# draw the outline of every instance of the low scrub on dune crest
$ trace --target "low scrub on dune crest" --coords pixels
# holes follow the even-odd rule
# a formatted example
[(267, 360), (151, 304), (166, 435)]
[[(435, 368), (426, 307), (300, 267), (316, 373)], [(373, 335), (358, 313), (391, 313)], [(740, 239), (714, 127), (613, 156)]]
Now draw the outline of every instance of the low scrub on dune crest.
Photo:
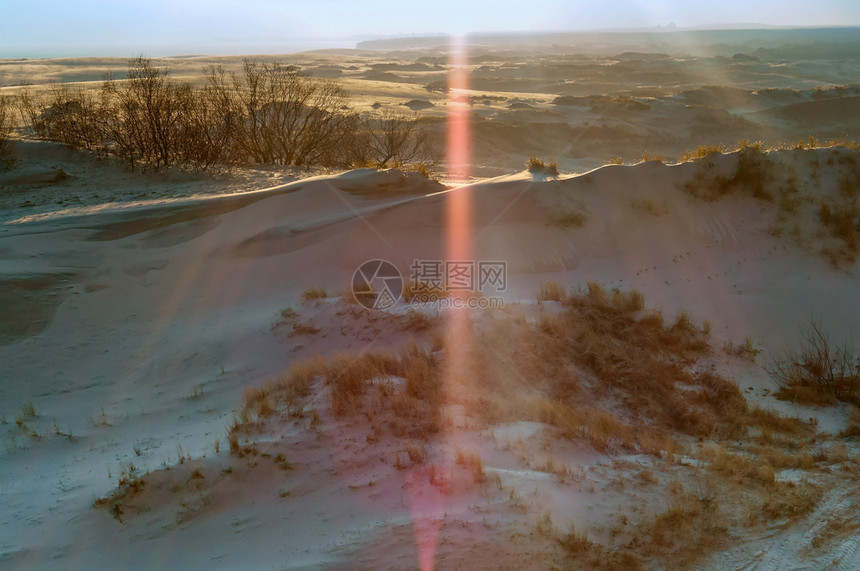
[(666, 157), (662, 156), (663, 155), (652, 154), (646, 151), (641, 156), (638, 162), (643, 163), (653, 162), (664, 163), (666, 162)]
[(315, 286), (306, 289), (302, 292), (301, 296), (302, 302), (308, 302), (327, 298), (328, 294), (326, 288), (319, 286)]
[[(772, 223), (769, 231), (774, 237), (789, 236), (804, 250), (813, 244), (837, 269), (852, 265), (860, 252), (860, 162), (856, 152), (842, 148), (831, 148), (825, 152), (820, 150), (797, 153), (773, 155), (763, 151), (760, 143), (742, 142), (737, 150), (720, 162), (720, 168), (727, 166), (727, 160), (736, 159), (734, 173), (720, 172), (712, 153), (696, 160), (692, 178), (683, 184), (683, 189), (688, 193), (707, 202), (713, 202), (729, 195), (746, 195), (774, 205)], [(809, 172), (807, 180), (801, 180), (799, 173)]]
[(559, 176), (558, 164), (556, 160), (551, 158), (547, 160), (540, 158), (537, 155), (531, 154), (528, 159), (525, 166), (527, 171), (533, 174), (537, 174), (546, 176), (555, 177)]
[(693, 160), (702, 159), (712, 154), (727, 152), (725, 146), (721, 145), (701, 145), (696, 148), (687, 150), (681, 153), (678, 160), (679, 163), (687, 162)]
[(741, 192), (766, 201), (772, 201), (774, 197), (770, 188), (771, 184), (774, 180), (775, 167), (773, 161), (761, 149), (760, 143), (742, 143), (742, 147), (737, 152), (737, 165), (734, 173), (730, 176), (713, 173), (714, 165), (707, 154), (698, 164), (693, 179), (684, 184), (684, 189), (691, 194), (703, 200), (711, 202), (735, 192)]

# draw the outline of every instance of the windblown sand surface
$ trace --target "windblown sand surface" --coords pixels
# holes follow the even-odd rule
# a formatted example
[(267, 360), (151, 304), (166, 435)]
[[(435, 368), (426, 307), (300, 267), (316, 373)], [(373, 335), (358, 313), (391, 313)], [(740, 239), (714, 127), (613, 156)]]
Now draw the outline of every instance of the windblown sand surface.
[[(329, 387), (317, 380), (300, 416), (278, 416), (247, 429), (238, 454), (229, 451), (226, 429), (241, 408), (243, 389), (258, 385), (304, 359), (349, 350), (402, 350), (412, 340), (427, 347), (449, 316), (427, 305), (428, 324), (418, 326), (403, 304), (390, 313), (372, 313), (354, 304), (348, 293), (355, 268), (368, 259), (388, 259), (406, 274), (413, 259), (445, 259), (448, 207), (456, 195), (468, 195), (472, 205), (470, 232), (475, 260), (505, 260), (508, 274), (505, 312), (471, 311), (476, 328), (490, 331), (506, 312), (534, 325), (564, 310), (557, 301), (535, 302), (541, 284), (553, 280), (568, 290), (592, 281), (625, 291), (636, 288), (670, 319), (684, 309), (695, 323), (710, 322), (710, 351), (698, 362), (735, 381), (749, 402), (804, 420), (815, 419), (822, 468), (776, 470), (776, 483), (810, 478), (822, 489), (822, 498), (804, 515), (735, 527), (695, 564), (710, 568), (858, 567), (856, 525), (856, 441), (835, 436), (848, 425), (846, 405), (811, 407), (774, 399), (775, 385), (763, 368), (766, 358), (795, 343), (811, 314), (837, 339), (850, 339), (858, 321), (856, 261), (835, 268), (820, 248), (839, 244), (822, 235), (816, 217), (817, 199), (838, 194), (838, 184), (860, 161), (857, 151), (834, 148), (770, 153), (777, 174), (769, 185), (777, 197), (789, 171), (795, 172), (799, 202), (792, 210), (738, 191), (709, 203), (683, 190), (699, 171), (732, 173), (739, 160), (737, 152), (670, 167), (656, 162), (609, 167), (545, 182), (523, 172), (448, 190), (419, 176), (363, 170), (287, 183), (262, 193), (175, 200), (159, 199), (115, 208), (93, 207), (8, 222), (0, 230), (2, 256), (0, 338), (2, 428), (0, 562), (13, 568), (188, 567), (227, 568), (413, 568), (434, 562), (440, 568), (543, 568), (571, 566), (571, 553), (547, 529), (573, 526), (597, 540), (620, 521), (648, 521), (672, 505), (667, 485), (699, 478), (702, 459), (693, 440), (670, 458), (621, 447), (596, 448), (586, 440), (559, 438), (551, 425), (539, 422), (486, 423), (454, 391), (441, 411), (441, 430), (411, 456), (408, 439), (385, 433), (375, 441), (366, 419), (333, 413)], [(727, 354), (719, 348), (748, 339), (765, 353), (751, 360)], [(456, 457), (459, 451), (482, 458), (481, 478)], [(303, 303), (300, 294), (311, 287), (325, 287), (325, 297)], [(129, 473), (146, 479), (140, 490), (128, 491)], [(842, 524), (824, 540), (823, 526), (836, 517)], [(839, 445), (845, 456), (824, 454)], [(35, 417), (21, 408), (31, 401)]]
[[(823, 140), (850, 138), (860, 124), (855, 30), (752, 31), (472, 38), (468, 52), (469, 90), (447, 94), (451, 49), (442, 37), (365, 42), (357, 49), (261, 58), (300, 66), (306, 74), (338, 80), (362, 115), (413, 111), (443, 157), (451, 103), (468, 103), (472, 178), (465, 184), (444, 179), (445, 161), (434, 167), (438, 181), (410, 171), (357, 169), (346, 172), (276, 166), (225, 169), (208, 175), (172, 170), (136, 174), (110, 161), (16, 134), (17, 163), (0, 175), (0, 568), (336, 569), (860, 569), (860, 417), (856, 405), (827, 396), (782, 392), (768, 370), (798, 344), (812, 321), (837, 344), (856, 356), (860, 254), (860, 151)], [(505, 262), (507, 287), (481, 300), (501, 299), (504, 307), (458, 310), (403, 299), (387, 312), (363, 309), (352, 295), (355, 270), (367, 260), (388, 260), (408, 279), (414, 260), (447, 260), (458, 231), (473, 261)], [(0, 60), (0, 96), (18, 94), (28, 82), (36, 93), (47, 93), (54, 81), (97, 90), (106, 71), (124, 79), (126, 60), (119, 58)], [(188, 56), (154, 60), (171, 68), (171, 78), (200, 86), (210, 63), (238, 72), (243, 58)], [(561, 177), (520, 172), (529, 154), (557, 158)], [(671, 164), (683, 152), (701, 146), (763, 141)], [(465, 227), (456, 225), (455, 205), (469, 204)]]

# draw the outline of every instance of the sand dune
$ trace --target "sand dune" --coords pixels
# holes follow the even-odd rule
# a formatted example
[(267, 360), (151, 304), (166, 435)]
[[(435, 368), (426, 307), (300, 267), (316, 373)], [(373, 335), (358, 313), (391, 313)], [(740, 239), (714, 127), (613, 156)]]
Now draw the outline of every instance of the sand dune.
[[(331, 569), (858, 569), (860, 422), (851, 360), (857, 356), (860, 152), (850, 140), (857, 118), (856, 28), (838, 28), (468, 36), (465, 63), (452, 64), (448, 37), (404, 38), (360, 43), (360, 49), (252, 56), (334, 81), (349, 92), (347, 110), (364, 119), (412, 112), (439, 155), (429, 172), (243, 165), (197, 173), (180, 166), (142, 173), (108, 160), (14, 132), (17, 160), (0, 181), (0, 568)], [(74, 89), (97, 90), (105, 71), (124, 81), (126, 58), (0, 59), (0, 97), (50, 93), (56, 80)], [(243, 57), (198, 55), (157, 58), (174, 80), (202, 88), (208, 64), (240, 72)], [(451, 110), (468, 108), (469, 177), (447, 173)], [(793, 353), (805, 340), (835, 359), (814, 382), (778, 382), (779, 373), (814, 374), (817, 363)], [(415, 284), (446, 265), (478, 269), (479, 287), (454, 280)], [(447, 76), (462, 65), (471, 82), (454, 92)]]
[[(780, 207), (739, 191), (712, 203), (696, 198), (683, 188), (705, 162), (670, 166), (654, 162), (610, 167), (546, 182), (525, 173), (446, 190), (421, 178), (366, 170), (299, 181), (266, 192), (134, 206), (4, 225), (0, 236), (4, 305), (0, 354), (7, 380), (0, 387), (5, 424), (3, 538), (1, 562), (18, 567), (56, 568), (156, 564), (169, 552), (169, 566), (250, 567), (411, 567), (426, 555), (421, 546), (433, 544), (437, 563), (490, 569), (498, 556), (512, 568), (538, 568), (566, 557), (556, 541), (532, 531), (545, 511), (558, 526), (608, 526), (623, 499), (606, 482), (630, 477), (645, 465), (660, 478), (677, 468), (644, 454), (594, 449), (581, 443), (552, 439), (550, 429), (538, 422), (483, 426), (452, 399), (443, 438), (426, 443), (429, 460), (396, 470), (404, 441), (388, 436), (375, 443), (365, 439), (364, 423), (333, 415), (322, 385), (305, 405), (316, 412), (320, 428), (308, 429), (309, 417), (260, 425), (252, 435), (254, 451), (245, 460), (229, 453), (224, 430), (241, 401), (242, 389), (262, 383), (304, 358), (348, 349), (404, 347), (410, 337), (429, 344), (430, 332), (412, 329), (404, 308), (388, 315), (369, 312), (345, 299), (356, 267), (370, 258), (388, 259), (406, 274), (413, 259), (444, 259), (448, 206), (455, 196), (468, 196), (472, 206), (470, 232), (475, 260), (505, 260), (509, 283), (503, 299), (533, 321), (562, 306), (534, 304), (535, 293), (546, 280), (583, 288), (587, 279), (624, 290), (636, 288), (668, 317), (683, 309), (698, 323), (708, 319), (714, 347), (748, 338), (772, 353), (793, 342), (811, 313), (834, 335), (845, 338), (855, 329), (856, 262), (835, 270), (814, 245), (814, 202), (806, 203), (784, 225), (800, 224), (809, 237), (776, 236)], [(818, 554), (802, 555), (795, 535), (836, 506), (841, 488), (835, 489), (799, 524), (773, 530), (771, 539), (743, 539), (703, 560), (707, 567), (751, 564), (762, 558), (779, 566), (822, 563), (836, 557), (854, 566), (852, 539), (839, 540)], [(803, 418), (818, 417), (820, 430), (836, 433), (846, 425), (844, 408), (811, 408), (773, 399), (774, 385), (762, 368), (763, 360), (745, 361), (716, 352), (707, 359), (741, 386), (751, 402)], [(802, 182), (800, 193), (813, 197), (856, 165), (857, 152), (843, 149), (772, 153), (769, 160), (809, 182), (813, 162), (821, 165), (821, 189)], [(147, 485), (114, 510), (91, 508), (94, 497), (109, 497), (122, 473), (121, 461), (146, 477)], [(522, 445), (541, 441), (554, 459), (575, 470), (574, 480), (553, 477)], [(478, 451), (491, 484), (476, 485), (467, 468), (452, 459), (455, 448)], [(711, 156), (708, 172), (733, 172), (740, 158), (736, 154)], [(326, 299), (302, 304), (300, 294), (312, 285), (326, 288)], [(38, 416), (11, 425), (17, 407), (32, 401)], [(662, 501), (658, 492), (643, 492), (639, 501), (656, 508)], [(476, 323), (495, 319), (475, 311)]]

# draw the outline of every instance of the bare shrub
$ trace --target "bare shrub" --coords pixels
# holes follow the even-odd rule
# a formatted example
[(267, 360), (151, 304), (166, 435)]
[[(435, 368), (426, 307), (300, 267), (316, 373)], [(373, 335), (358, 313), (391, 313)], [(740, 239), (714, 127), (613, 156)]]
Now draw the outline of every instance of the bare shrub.
[(185, 83), (177, 91), (178, 100), (180, 111), (176, 134), (175, 151), (179, 163), (188, 165), (199, 171), (207, 171), (222, 165), (238, 164), (240, 158), (236, 151), (236, 146), (233, 139), (237, 123), (240, 119), (235, 109), (228, 105), (222, 105), (223, 101), (211, 86), (207, 86), (200, 90), (195, 90)]
[(425, 132), (421, 131), (419, 125), (420, 117), (416, 114), (409, 114), (387, 110), (380, 116), (363, 119), (361, 123), (362, 136), (358, 142), (363, 145), (367, 154), (367, 162), (379, 168), (393, 166), (398, 168), (413, 164), (419, 164), (429, 168), (436, 163), (436, 155)]
[(242, 117), (235, 125), (235, 143), (249, 161), (257, 163), (295, 165), (332, 163), (336, 159), (331, 155), (341, 139), (354, 131), (356, 116), (348, 110), (347, 92), (334, 82), (315, 78), (301, 72), (297, 67), (273, 63), (266, 63), (245, 59), (242, 74), (226, 74), (216, 68), (207, 70), (207, 80), (221, 109), (230, 109)]
[(44, 138), (62, 143), (76, 149), (84, 149), (104, 155), (108, 144), (104, 130), (104, 107), (100, 98), (91, 91), (57, 84), (52, 87), (47, 99), (48, 105), (41, 113), (38, 119), (38, 129)]
[(145, 169), (157, 170), (170, 166), (178, 157), (179, 123), (182, 111), (178, 85), (167, 80), (168, 70), (154, 66), (152, 61), (139, 56), (129, 62), (126, 81), (119, 82), (108, 75), (102, 87), (102, 96), (108, 106), (106, 110), (107, 134), (113, 144), (113, 151), (132, 168), (139, 166)]
[(768, 371), (781, 388), (779, 393), (783, 398), (825, 403), (829, 400), (856, 402), (857, 389), (860, 384), (860, 361), (849, 344), (835, 345), (815, 320), (810, 320), (802, 335), (800, 349), (788, 350), (782, 358), (774, 360), (768, 364)]
[(42, 110), (46, 105), (43, 97), (39, 94), (35, 93), (30, 84), (25, 84), (17, 93), (15, 97), (15, 103), (21, 119), (23, 133), (34, 135), (41, 138), (45, 138), (45, 127), (41, 117)]
[(11, 168), (15, 160), (15, 150), (14, 143), (10, 137), (13, 126), (13, 114), (11, 101), (5, 97), (0, 97), (0, 170)]
[[(311, 77), (294, 67), (246, 60), (241, 74), (229, 74), (215, 67), (205, 70), (207, 85), (201, 89), (169, 80), (167, 69), (146, 58), (139, 57), (129, 61), (127, 76), (121, 81), (107, 75), (99, 91), (55, 85), (45, 102), (27, 87), (18, 94), (18, 109), (27, 129), (37, 136), (62, 142), (73, 147), (115, 156), (132, 169), (158, 170), (177, 165), (207, 171), (215, 166), (250, 162), (289, 165), (345, 165), (352, 161), (359, 126), (358, 117), (348, 107), (347, 93), (336, 83)], [(421, 141), (409, 149), (408, 145), (398, 147), (396, 160), (414, 160), (425, 145), (412, 121), (396, 121), (395, 133), (406, 128), (408, 141)]]

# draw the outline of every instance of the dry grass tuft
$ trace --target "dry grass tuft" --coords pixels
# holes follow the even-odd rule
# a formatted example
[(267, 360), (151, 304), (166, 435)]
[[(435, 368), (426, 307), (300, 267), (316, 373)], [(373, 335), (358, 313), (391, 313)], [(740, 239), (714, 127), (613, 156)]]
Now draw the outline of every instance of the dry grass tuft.
[(662, 164), (666, 162), (666, 157), (661, 155), (653, 154), (646, 151), (640, 156), (639, 163), (657, 162)]
[(328, 363), (320, 356), (294, 364), (285, 373), (276, 379), (269, 381), (258, 387), (248, 387), (244, 389), (244, 404), (241, 414), (248, 418), (255, 417), (259, 419), (271, 416), (277, 413), (282, 413), (295, 418), (303, 417), (303, 408), (301, 400), (308, 396), (313, 382), (318, 377), (328, 373)]
[(577, 207), (579, 208), (563, 210), (550, 216), (547, 225), (562, 228), (578, 228), (584, 226), (588, 219), (587, 213), (585, 211), (584, 207)]
[(558, 165), (557, 161), (551, 158), (547, 160), (542, 159), (533, 154), (529, 156), (525, 166), (528, 172), (535, 174), (540, 174), (546, 176), (555, 177), (559, 177)]
[(687, 192), (703, 200), (711, 202), (738, 191), (766, 201), (773, 201), (773, 196), (770, 189), (775, 178), (775, 166), (773, 161), (762, 151), (760, 143), (754, 143), (742, 142), (737, 152), (737, 165), (734, 174), (729, 177), (713, 173), (714, 163), (707, 157), (697, 163), (697, 169), (693, 179), (687, 182), (684, 187)]
[(713, 154), (726, 152), (726, 149), (724, 145), (701, 145), (694, 149), (687, 150), (681, 153), (678, 160), (679, 163), (688, 162), (694, 160), (706, 158), (708, 156)]
[(743, 358), (753, 362), (755, 362), (756, 357), (760, 354), (762, 350), (758, 348), (751, 338), (748, 336), (744, 338), (743, 343), (735, 344), (727, 341), (723, 346), (723, 351), (728, 354)]
[(554, 301), (563, 302), (567, 297), (567, 292), (565, 287), (555, 282), (543, 282), (540, 287), (540, 291), (537, 297), (538, 301)]
[(483, 460), (479, 453), (475, 452), (465, 452), (461, 449), (458, 446), (455, 451), (457, 464), (464, 466), (469, 469), (472, 475), (474, 483), (484, 483), (487, 479), (484, 471)]
[(301, 297), (302, 301), (306, 303), (312, 301), (328, 298), (328, 295), (325, 287), (315, 286), (307, 289), (302, 292)]

